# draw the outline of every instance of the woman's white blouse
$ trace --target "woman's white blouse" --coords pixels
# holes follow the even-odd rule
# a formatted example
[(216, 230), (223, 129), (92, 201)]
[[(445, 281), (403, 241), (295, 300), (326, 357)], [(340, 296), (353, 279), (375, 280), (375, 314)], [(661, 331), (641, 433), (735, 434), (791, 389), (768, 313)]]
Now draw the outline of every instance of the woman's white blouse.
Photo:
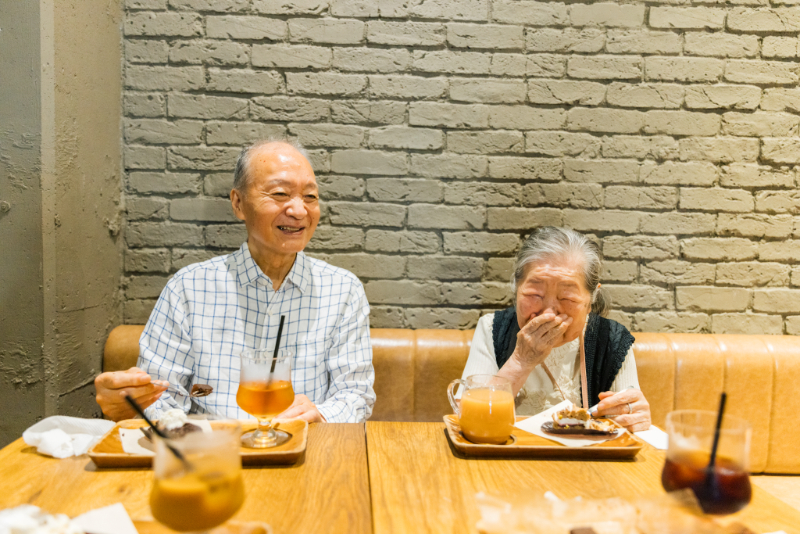
[[(551, 350), (545, 361), (567, 399), (581, 407), (580, 338)], [(534, 415), (559, 403), (563, 400), (558, 390), (554, 388), (549, 378), (540, 364), (530, 373), (517, 398), (516, 415)], [(477, 374), (496, 374), (499, 370), (497, 365), (492, 337), (492, 326), (494, 314), (489, 314), (480, 318), (471, 344), (470, 354), (461, 378)], [(638, 376), (632, 347), (628, 352), (620, 370), (610, 389), (616, 393), (631, 386), (639, 390)]]

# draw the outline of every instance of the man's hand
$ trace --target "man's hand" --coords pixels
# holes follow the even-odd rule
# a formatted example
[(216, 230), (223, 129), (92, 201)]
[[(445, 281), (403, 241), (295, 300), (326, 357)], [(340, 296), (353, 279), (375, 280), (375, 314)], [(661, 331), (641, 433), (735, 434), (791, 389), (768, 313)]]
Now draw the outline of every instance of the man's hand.
[(649, 403), (639, 389), (627, 389), (616, 393), (612, 392), (603, 392), (599, 394), (600, 401), (598, 405), (597, 416), (615, 415), (615, 421), (632, 432), (647, 430), (651, 424), (651, 416)]
[(297, 393), (291, 406), (282, 413), (277, 416), (273, 421), (293, 419), (299, 419), (311, 422), (327, 422), (318, 410), (315, 404), (305, 395)]
[(155, 402), (166, 390), (169, 384), (165, 382), (152, 380), (150, 376), (139, 368), (134, 367), (126, 371), (101, 373), (95, 380), (96, 400), (106, 417), (114, 421), (118, 421), (135, 417), (136, 413), (125, 400), (125, 396), (130, 395), (142, 408), (146, 408)]

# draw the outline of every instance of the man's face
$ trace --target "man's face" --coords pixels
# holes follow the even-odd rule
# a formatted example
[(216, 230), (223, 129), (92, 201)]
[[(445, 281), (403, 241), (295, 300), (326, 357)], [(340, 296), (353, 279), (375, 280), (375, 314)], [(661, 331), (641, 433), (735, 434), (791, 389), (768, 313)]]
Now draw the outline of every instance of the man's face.
[(314, 173), (309, 162), (290, 145), (275, 143), (260, 148), (251, 155), (248, 172), (249, 180), (243, 196), (238, 190), (231, 191), (231, 201), (237, 218), (245, 221), (248, 233), (248, 242), (254, 254), (261, 253), (283, 255), (301, 252), (312, 237), (320, 218), (318, 191)]

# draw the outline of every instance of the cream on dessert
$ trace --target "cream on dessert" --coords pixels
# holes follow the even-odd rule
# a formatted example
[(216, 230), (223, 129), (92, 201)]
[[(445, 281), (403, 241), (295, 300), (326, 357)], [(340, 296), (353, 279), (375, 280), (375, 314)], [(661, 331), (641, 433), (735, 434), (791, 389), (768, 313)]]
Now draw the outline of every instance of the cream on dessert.
[(164, 412), (158, 422), (159, 427), (165, 430), (175, 430), (180, 428), (189, 421), (185, 412), (180, 409), (171, 409)]
[(617, 427), (609, 420), (599, 420), (593, 419), (587, 410), (573, 406), (556, 412), (552, 415), (553, 421), (553, 429), (557, 431), (566, 432), (573, 431), (577, 433), (585, 433), (586, 431), (604, 433), (610, 433), (616, 431)]

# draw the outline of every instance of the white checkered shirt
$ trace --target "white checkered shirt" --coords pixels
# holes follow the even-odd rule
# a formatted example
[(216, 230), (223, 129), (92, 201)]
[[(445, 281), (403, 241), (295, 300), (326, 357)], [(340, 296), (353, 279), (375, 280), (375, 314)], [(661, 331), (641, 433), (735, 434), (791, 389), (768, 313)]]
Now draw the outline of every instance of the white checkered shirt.
[[(148, 415), (158, 419), (162, 410), (179, 407), (188, 413), (214, 413), (231, 418), (248, 419), (252, 417), (237, 406), (236, 397), (240, 373), (239, 354), (246, 349), (274, 349), (281, 314), (286, 316), (280, 345), (294, 351), (291, 377), (295, 393), (308, 395), (328, 422), (362, 422), (370, 416), (375, 399), (371, 344), (369, 334), (369, 306), (361, 283), (352, 273), (298, 253), (294, 264), (278, 291), (274, 291), (270, 280), (255, 263), (246, 243), (234, 253), (189, 266), (178, 271), (163, 290), (140, 339), (138, 366), (154, 378), (170, 382), (170, 389), (146, 411)], [(172, 385), (180, 384), (189, 392), (193, 383), (208, 384), (214, 388), (210, 396), (191, 399), (175, 393)]]

